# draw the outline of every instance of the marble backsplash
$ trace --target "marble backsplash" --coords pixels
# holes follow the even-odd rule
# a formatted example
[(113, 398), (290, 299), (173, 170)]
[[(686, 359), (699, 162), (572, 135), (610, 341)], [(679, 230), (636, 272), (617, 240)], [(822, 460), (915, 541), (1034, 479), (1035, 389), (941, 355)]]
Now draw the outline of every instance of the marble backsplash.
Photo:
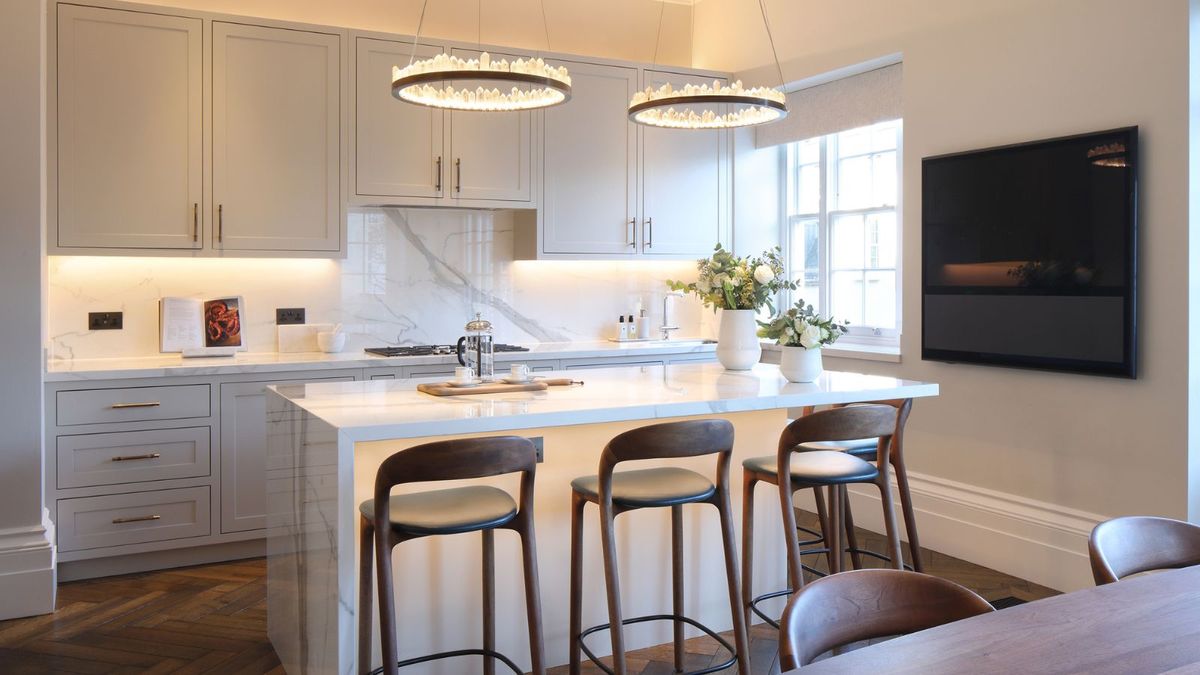
[[(347, 351), (367, 346), (453, 342), (476, 311), (493, 322), (498, 341), (514, 343), (598, 340), (612, 335), (618, 314), (629, 314), (642, 299), (654, 325), (660, 325), (666, 278), (695, 278), (693, 261), (513, 261), (512, 214), (500, 211), (413, 209), (360, 209), (348, 215), (348, 255), (345, 260), (153, 258), (149, 257), (50, 257), (47, 307), (49, 359), (153, 356), (159, 352), (158, 299), (163, 296), (209, 298), (240, 294), (244, 301), (243, 337), (249, 352), (271, 352), (276, 346), (274, 311), (276, 307), (305, 307), (309, 323), (342, 323), (350, 335)], [(675, 299), (674, 321), (686, 337), (715, 334), (713, 314), (690, 299)], [(118, 331), (88, 331), (87, 312), (123, 311), (124, 327)]]

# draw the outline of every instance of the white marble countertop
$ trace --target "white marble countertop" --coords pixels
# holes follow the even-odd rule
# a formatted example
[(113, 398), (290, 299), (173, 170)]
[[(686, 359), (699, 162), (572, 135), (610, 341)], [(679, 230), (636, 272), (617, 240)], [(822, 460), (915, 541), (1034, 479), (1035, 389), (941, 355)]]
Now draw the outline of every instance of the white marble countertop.
[[(179, 354), (167, 354), (148, 357), (130, 358), (54, 360), (48, 364), (44, 379), (48, 382), (141, 378), (171, 376), (196, 376), (342, 369), (353, 368), (456, 364), (458, 359), (454, 355), (434, 356), (380, 357), (359, 351), (349, 351), (341, 353), (240, 353), (231, 357), (195, 358), (184, 359)], [(569, 358), (631, 357), (715, 352), (715, 344), (701, 339), (677, 338), (665, 341), (615, 343), (610, 341), (546, 343), (521, 345), (530, 348), (525, 352), (501, 352), (496, 354), (496, 362), (514, 362)]]
[(938, 384), (846, 372), (826, 371), (817, 382), (804, 384), (788, 383), (775, 365), (759, 364), (749, 371), (727, 371), (715, 362), (644, 367), (632, 366), (575, 371), (558, 375), (584, 379), (583, 386), (552, 387), (548, 391), (435, 397), (416, 391), (416, 381), (372, 381), (286, 385), (273, 388), (281, 395), (334, 427), (349, 441), (362, 441), (495, 431), (773, 409), (897, 398), (937, 396)]

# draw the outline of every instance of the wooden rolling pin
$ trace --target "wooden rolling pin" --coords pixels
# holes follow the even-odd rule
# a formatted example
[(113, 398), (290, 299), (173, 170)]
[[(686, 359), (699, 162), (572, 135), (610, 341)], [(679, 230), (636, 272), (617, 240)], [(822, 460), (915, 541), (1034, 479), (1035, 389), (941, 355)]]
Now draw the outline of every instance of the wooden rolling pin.
[(542, 382), (550, 386), (560, 386), (583, 385), (584, 381), (576, 381), (569, 378), (531, 378), (537, 382)]

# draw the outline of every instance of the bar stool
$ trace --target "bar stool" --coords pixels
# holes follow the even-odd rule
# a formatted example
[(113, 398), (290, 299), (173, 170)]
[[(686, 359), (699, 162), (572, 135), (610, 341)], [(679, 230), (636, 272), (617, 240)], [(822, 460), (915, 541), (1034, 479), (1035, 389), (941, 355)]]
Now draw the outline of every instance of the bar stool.
[[(801, 554), (827, 553), (831, 575), (840, 571), (844, 551), (842, 541), (846, 503), (846, 484), (871, 482), (880, 488), (891, 562), (899, 570), (903, 564), (887, 473), (892, 436), (903, 421), (891, 405), (874, 404), (839, 408), (807, 414), (790, 423), (781, 434), (776, 456), (750, 458), (743, 462), (743, 561), (742, 590), (745, 618), (749, 624), (751, 612), (778, 628), (778, 622), (757, 608), (757, 604), (765, 600), (790, 594), (803, 586), (803, 571), (810, 568), (802, 564)], [(788, 562), (789, 588), (753, 597), (753, 490), (760, 481), (779, 487)], [(819, 498), (820, 487), (828, 488), (830, 495), (828, 510), (820, 499), (817, 503), (826, 548), (801, 551), (792, 500), (795, 491), (811, 488)], [(859, 441), (865, 438), (876, 438), (875, 450), (878, 460), (874, 465), (844, 450), (814, 450), (811, 444)], [(783, 483), (778, 475), (790, 475), (790, 481)]]
[[(665, 619), (674, 622), (674, 672), (683, 673), (684, 623), (696, 627), (718, 641), (733, 657), (726, 663), (704, 669), (698, 673), (716, 672), (737, 664), (740, 672), (749, 675), (749, 643), (743, 613), (729, 495), (729, 466), (733, 449), (734, 428), (728, 420), (706, 419), (651, 425), (623, 433), (610, 440), (602, 454), (597, 474), (572, 480), (572, 518), (570, 603), (570, 674), (580, 674), (582, 652), (605, 673), (623, 675), (627, 673), (622, 626)], [(671, 507), (673, 613), (622, 619), (614, 530), (615, 516), (635, 509)], [(683, 615), (682, 504), (707, 503), (716, 507), (720, 517), (728, 590), (736, 648), (707, 627)], [(582, 630), (582, 531), (584, 506), (590, 502), (599, 506), (609, 623)], [(690, 457), (717, 454), (716, 483), (689, 469), (670, 467), (614, 472), (615, 465), (628, 461)], [(584, 642), (584, 638), (607, 627), (611, 634), (614, 669), (604, 666)]]
[[(451, 657), (475, 655), (484, 657), (484, 673), (493, 675), (497, 659), (519, 675), (523, 672), (512, 660), (495, 650), (494, 530), (509, 529), (520, 534), (532, 672), (541, 675), (545, 672), (540, 598), (534, 534), (533, 508), (536, 449), (527, 438), (508, 436), (442, 441), (415, 446), (393, 454), (382, 463), (376, 475), (374, 498), (360, 504), (359, 673), (367, 672), (370, 662), (371, 632), (371, 557), (373, 548), (379, 587), (382, 667), (369, 672), (396, 675), (400, 667)], [(423, 537), (481, 531), (483, 562), (482, 596), (483, 648), (452, 650), (398, 661), (392, 559), (395, 545)], [(506, 491), (490, 486), (478, 485), (392, 496), (391, 489), (399, 484), (481, 478), (521, 472), (519, 506)]]

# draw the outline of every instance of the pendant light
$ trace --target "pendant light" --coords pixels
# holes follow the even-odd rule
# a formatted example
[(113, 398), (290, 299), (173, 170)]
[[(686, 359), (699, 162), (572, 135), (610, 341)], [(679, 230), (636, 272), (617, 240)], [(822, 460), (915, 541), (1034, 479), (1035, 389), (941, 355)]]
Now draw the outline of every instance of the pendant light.
[[(777, 121), (787, 116), (786, 98), (781, 89), (770, 87), (745, 88), (740, 80), (724, 85), (717, 79), (710, 84), (695, 85), (689, 84), (680, 89), (668, 82), (657, 89), (649, 86), (632, 97), (628, 109), (628, 116), (631, 121), (648, 126), (681, 129), (718, 129), (751, 126)], [(782, 88), (784, 82), (768, 19), (764, 0), (758, 0), (763, 22)], [(660, 9), (658, 37), (656, 43), (654, 61), (657, 61), (658, 43), (661, 39), (662, 20), (664, 4)], [(732, 110), (722, 112), (715, 106), (731, 106)], [(693, 43), (695, 0), (692, 1)]]
[[(571, 78), (566, 68), (551, 66), (541, 58), (506, 60), (495, 60), (484, 50), (477, 59), (463, 59), (444, 52), (431, 58), (415, 61), (416, 50), (429, 0), (424, 0), (409, 62), (405, 67), (393, 66), (392, 94), (400, 101), (437, 108), (467, 111), (516, 111), (546, 108), (566, 102), (571, 96)], [(548, 51), (550, 44), (543, 0), (542, 15)], [(481, 29), (481, 7), (477, 4), (477, 12)]]

